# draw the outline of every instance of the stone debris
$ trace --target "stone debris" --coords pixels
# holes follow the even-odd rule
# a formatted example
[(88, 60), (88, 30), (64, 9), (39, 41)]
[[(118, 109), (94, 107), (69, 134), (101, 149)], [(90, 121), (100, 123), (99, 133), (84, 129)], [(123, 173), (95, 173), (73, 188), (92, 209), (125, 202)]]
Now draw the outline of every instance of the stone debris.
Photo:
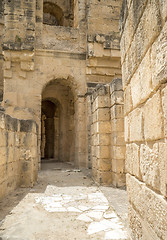
[[(103, 193), (98, 190), (97, 191), (92, 193), (85, 195), (87, 194), (76, 193), (76, 191), (74, 195), (54, 194), (50, 197), (51, 196), (36, 197), (35, 199), (36, 203), (42, 205), (46, 211), (51, 212), (66, 212), (81, 213), (76, 219), (84, 222), (89, 223), (87, 230), (88, 235), (96, 234), (96, 233), (104, 231), (104, 239), (127, 239), (127, 233), (121, 221), (114, 211), (109, 208), (108, 200), (106, 198)], [(48, 186), (45, 193), (48, 193), (48, 190), (56, 191), (55, 186)], [(76, 207), (70, 206), (70, 205), (72, 201)], [(80, 204), (82, 201), (83, 205)], [(66, 202), (63, 201), (66, 200)], [(91, 208), (90, 206), (91, 202)]]
[(85, 214), (82, 214), (78, 216), (77, 219), (78, 220), (80, 220), (86, 222), (92, 222), (93, 220)]

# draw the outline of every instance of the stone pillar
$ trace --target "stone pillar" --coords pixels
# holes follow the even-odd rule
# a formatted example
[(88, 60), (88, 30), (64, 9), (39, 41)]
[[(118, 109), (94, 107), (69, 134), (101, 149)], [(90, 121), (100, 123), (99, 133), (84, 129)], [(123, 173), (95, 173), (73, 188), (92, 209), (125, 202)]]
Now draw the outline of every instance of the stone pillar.
[(124, 133), (124, 94), (122, 86), (122, 80), (120, 79), (114, 79), (110, 85), (111, 103), (111, 110), (110, 108), (111, 116), (111, 149), (112, 169), (112, 184), (117, 187), (122, 187), (126, 185), (125, 176), (125, 148)]
[(94, 179), (100, 184), (109, 185), (112, 183), (111, 161), (110, 152), (111, 127), (110, 116), (110, 101), (109, 86), (99, 85), (101, 86), (98, 85), (96, 90), (95, 91), (92, 96), (92, 119), (93, 117), (91, 129), (92, 139), (92, 171)]
[(78, 96), (78, 97), (75, 103), (75, 163), (78, 167), (82, 168), (83, 167), (87, 167), (87, 163), (86, 158), (87, 160), (87, 126), (86, 122), (87, 116), (86, 109), (85, 96)]

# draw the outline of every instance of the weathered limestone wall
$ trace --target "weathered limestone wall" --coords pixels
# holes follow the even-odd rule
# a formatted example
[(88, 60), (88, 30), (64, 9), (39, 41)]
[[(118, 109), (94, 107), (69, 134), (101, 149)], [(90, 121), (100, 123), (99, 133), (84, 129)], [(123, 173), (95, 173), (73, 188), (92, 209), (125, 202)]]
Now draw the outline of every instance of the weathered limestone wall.
[(113, 185), (117, 187), (122, 187), (126, 185), (125, 178), (125, 152), (124, 129), (124, 122), (123, 113), (124, 107), (123, 96), (122, 83), (121, 79), (114, 79), (110, 85), (97, 85), (97, 86), (91, 97), (91, 146), (92, 144), (91, 150), (92, 170), (93, 176), (96, 181), (101, 184), (108, 185)]
[[(60, 130), (60, 134), (68, 129), (69, 134), (73, 140), (72, 147), (66, 143), (67, 139), (62, 143), (60, 148), (61, 152), (60, 157), (61, 161), (72, 159), (78, 167), (91, 167), (91, 162), (88, 158), (88, 143), (91, 140), (87, 136), (90, 131), (90, 124), (87, 109), (91, 110), (91, 103), (88, 99), (87, 84), (102, 83), (110, 83), (116, 77), (121, 77), (118, 21), (121, 1), (90, 1), (70, 1), (50, 0), (49, 3), (58, 5), (63, 11), (65, 18), (71, 19), (67, 24), (60, 26), (56, 26), (43, 24), (44, 10), (47, 15), (49, 10), (45, 9), (45, 1), (41, 0), (22, 1), (18, 0), (14, 1), (5, 1), (4, 9), (5, 13), (3, 46), (4, 56), (4, 96), (2, 105), (5, 109), (5, 113), (17, 119), (34, 120), (39, 126), (39, 133), (41, 132), (41, 107), (43, 98), (42, 94), (44, 89), (52, 82), (55, 90), (60, 85), (71, 90), (73, 97), (72, 101), (74, 114), (69, 115), (71, 120), (65, 122), (66, 114), (63, 115), (64, 126)], [(65, 101), (67, 92), (62, 93), (60, 105)], [(60, 93), (56, 90), (54, 98), (58, 100)], [(41, 136), (39, 135), (38, 150), (40, 153), (40, 146)], [(100, 16), (100, 24), (99, 21), (99, 11), (104, 12)], [(47, 98), (51, 98), (51, 93)], [(65, 107), (62, 112), (67, 108)]]
[(121, 17), (121, 45), (122, 63), (123, 85), (125, 93), (125, 129), (126, 151), (127, 188), (129, 197), (129, 223), (132, 239), (167, 239), (167, 173), (167, 44), (167, 6), (166, 1), (148, 0), (137, 1), (133, 0), (131, 1), (124, 1)]
[(32, 187), (35, 182), (37, 178), (38, 166), (38, 150), (37, 146), (38, 142), (38, 130), (37, 126), (35, 122), (30, 120), (20, 120), (11, 117), (0, 111), (0, 168), (1, 172), (0, 177), (0, 198), (1, 198), (16, 188), (20, 186), (25, 187)]
[(27, 50), (31, 51), (34, 49), (35, 31), (35, 24), (36, 4), (34, 0), (32, 0), (29, 2), (25, 0), (22, 1), (18, 0), (13, 0), (9, 1), (5, 1), (4, 8), (4, 13), (5, 31), (3, 43), (3, 49), (6, 50)]
[[(75, 159), (73, 151), (70, 150), (71, 159), (76, 160), (78, 166), (86, 166), (87, 152), (87, 146), (82, 142), (86, 142), (86, 115), (78, 118), (79, 115), (81, 115), (80, 111), (85, 112), (86, 110), (84, 95), (86, 92), (85, 65), (86, 53), (85, 55), (86, 42), (84, 36), (86, 36), (86, 32), (83, 32), (83, 25), (80, 30), (71, 28), (52, 26), (47, 26), (42, 23), (43, 15), (43, 5), (42, 1), (38, 1), (36, 5), (34, 0), (26, 6), (26, 2), (16, 4), (11, 2), (5, 3), (6, 18), (5, 23), (5, 36), (3, 45), (5, 64), (4, 77), (5, 83), (4, 98), (3, 105), (6, 111), (6, 113), (16, 118), (27, 119), (34, 119), (40, 127), (41, 121), (41, 110), (42, 94), (43, 90), (48, 83), (55, 80), (62, 80), (62, 86), (64, 83), (67, 88), (71, 88), (74, 94), (75, 116), (74, 115), (76, 144), (75, 149)], [(29, 25), (34, 26), (35, 33), (32, 28), (32, 42), (30, 41), (28, 47), (26, 40), (30, 31), (28, 27)], [(27, 9), (27, 15), (23, 16), (18, 10), (20, 4), (23, 9)], [(84, 4), (79, 14), (79, 23), (81, 20), (81, 13), (85, 12)], [(15, 18), (23, 20), (17, 22)], [(38, 148), (40, 148), (40, 135), (39, 138), (39, 143)], [(18, 34), (21, 28), (21, 36)], [(66, 94), (61, 96), (66, 98)], [(11, 15), (15, 17), (10, 19)], [(19, 40), (17, 36), (20, 36)], [(8, 41), (10, 38), (10, 44)]]
[(120, 40), (119, 33), (119, 17), (120, 13), (121, 1), (108, 0), (104, 1), (91, 0), (87, 2), (87, 47), (88, 51), (87, 56), (87, 67), (86, 71), (87, 75), (87, 82), (106, 83), (111, 83), (112, 79), (117, 77), (121, 77), (120, 55), (120, 51), (119, 40)]

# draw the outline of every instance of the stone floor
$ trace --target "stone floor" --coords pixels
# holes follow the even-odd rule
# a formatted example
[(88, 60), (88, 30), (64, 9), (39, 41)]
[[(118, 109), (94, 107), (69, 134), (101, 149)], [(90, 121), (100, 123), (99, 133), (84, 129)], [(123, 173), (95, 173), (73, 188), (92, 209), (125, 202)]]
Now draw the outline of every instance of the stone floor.
[(90, 171), (81, 171), (73, 168), (72, 164), (50, 163), (45, 162), (42, 166), (42, 170), (39, 174), (39, 179), (37, 184), (32, 189), (28, 189), (22, 196), (24, 196), (22, 200), (16, 205), (16, 201), (17, 197), (9, 196), (8, 199), (9, 204), (11, 207), (10, 198), (15, 200), (15, 208), (5, 211), (5, 201), (0, 202), (0, 217), (2, 218), (4, 211), (5, 218), (1, 221), (0, 228), (0, 239), (7, 240), (79, 240), (77, 239), (85, 240), (90, 239), (95, 240), (110, 239), (114, 240), (118, 239), (128, 239), (126, 224), (127, 220), (127, 202), (126, 191), (113, 188), (97, 186), (90, 177)]

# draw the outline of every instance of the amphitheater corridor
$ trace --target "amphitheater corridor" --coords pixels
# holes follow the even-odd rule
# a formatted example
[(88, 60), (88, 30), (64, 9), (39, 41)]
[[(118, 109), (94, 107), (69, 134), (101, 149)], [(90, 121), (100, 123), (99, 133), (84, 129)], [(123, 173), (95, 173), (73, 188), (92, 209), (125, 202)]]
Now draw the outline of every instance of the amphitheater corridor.
[(118, 239), (128, 239), (127, 222), (127, 200), (126, 191), (110, 187), (104, 187), (96, 185), (92, 179), (89, 170), (83, 170), (74, 169), (70, 163), (60, 163), (46, 162), (42, 164), (42, 169), (39, 174), (38, 182), (33, 188), (21, 189), (16, 190), (13, 194), (7, 196), (4, 200), (0, 202), (0, 239), (5, 240), (62, 240), (83, 240), (90, 239), (95, 240), (110, 239), (114, 240)]

